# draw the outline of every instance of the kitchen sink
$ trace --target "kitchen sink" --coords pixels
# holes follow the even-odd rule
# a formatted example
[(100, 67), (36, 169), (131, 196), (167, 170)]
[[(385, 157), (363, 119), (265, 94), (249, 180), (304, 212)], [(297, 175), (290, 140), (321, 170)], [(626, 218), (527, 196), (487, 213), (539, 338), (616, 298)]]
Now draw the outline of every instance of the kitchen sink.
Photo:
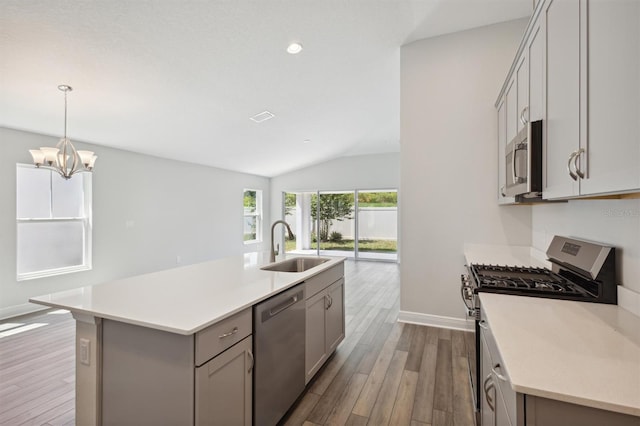
[(315, 257), (297, 257), (289, 259), (283, 261), (267, 265), (261, 268), (263, 270), (281, 272), (303, 272), (330, 260), (329, 258)]

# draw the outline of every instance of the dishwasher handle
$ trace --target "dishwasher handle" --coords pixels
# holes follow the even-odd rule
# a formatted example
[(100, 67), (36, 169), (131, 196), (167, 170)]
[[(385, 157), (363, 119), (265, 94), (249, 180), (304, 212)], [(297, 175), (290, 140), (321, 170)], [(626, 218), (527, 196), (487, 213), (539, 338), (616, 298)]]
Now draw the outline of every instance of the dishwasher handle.
[(283, 312), (303, 299), (303, 291), (300, 291), (295, 294), (286, 298), (284, 301), (263, 312), (262, 315), (262, 321), (263, 323)]

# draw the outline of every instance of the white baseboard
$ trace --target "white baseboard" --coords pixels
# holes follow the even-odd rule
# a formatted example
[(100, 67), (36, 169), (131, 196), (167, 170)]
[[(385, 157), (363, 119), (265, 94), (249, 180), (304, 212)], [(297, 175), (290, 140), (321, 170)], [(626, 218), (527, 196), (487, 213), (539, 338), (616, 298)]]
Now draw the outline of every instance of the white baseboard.
[(47, 309), (47, 307), (30, 303), (25, 303), (25, 304), (9, 306), (8, 307), (0, 308), (0, 320), (2, 320), (42, 310)]
[(629, 289), (619, 285), (618, 288), (618, 305), (623, 308), (629, 311), (635, 315), (640, 317), (640, 293), (637, 293)]
[(473, 331), (475, 328), (475, 320), (471, 319), (467, 320), (453, 317), (449, 317), (405, 311), (399, 311), (398, 322), (415, 324), (435, 327), (452, 329), (466, 331)]

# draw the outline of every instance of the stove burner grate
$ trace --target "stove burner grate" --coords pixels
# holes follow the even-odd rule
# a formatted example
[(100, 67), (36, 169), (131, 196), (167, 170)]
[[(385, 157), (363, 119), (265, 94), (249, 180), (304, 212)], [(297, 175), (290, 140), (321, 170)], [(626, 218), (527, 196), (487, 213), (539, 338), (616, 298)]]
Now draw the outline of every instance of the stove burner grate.
[(544, 268), (475, 264), (472, 268), (477, 278), (477, 284), (481, 289), (488, 290), (504, 291), (518, 293), (539, 293), (565, 295), (584, 296), (585, 292), (581, 287), (556, 274)]

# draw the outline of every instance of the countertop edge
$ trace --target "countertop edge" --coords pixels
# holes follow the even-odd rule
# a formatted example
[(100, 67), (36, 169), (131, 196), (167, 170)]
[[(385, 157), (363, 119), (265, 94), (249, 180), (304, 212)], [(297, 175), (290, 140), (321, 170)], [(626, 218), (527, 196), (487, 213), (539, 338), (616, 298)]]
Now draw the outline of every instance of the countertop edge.
[(512, 382), (511, 387), (514, 391), (523, 394), (565, 402), (592, 408), (600, 409), (617, 413), (640, 417), (640, 408), (631, 406), (624, 405), (598, 400), (583, 398), (571, 395), (564, 394), (551, 391), (547, 391), (516, 384)]
[[(581, 396), (575, 393), (565, 393), (542, 388), (534, 386), (529, 386), (519, 382), (519, 375), (514, 379), (511, 374), (509, 366), (510, 359), (505, 359), (505, 351), (500, 337), (495, 334), (495, 326), (491, 322), (492, 318), (491, 309), (485, 309), (485, 313), (490, 326), (492, 330), (493, 337), (499, 353), (504, 363), (504, 367), (509, 378), (511, 388), (515, 391), (523, 394), (550, 399), (597, 409), (605, 410), (622, 414), (640, 417), (640, 405), (631, 405), (618, 403), (605, 399), (597, 399)], [(480, 297), (484, 294), (490, 297), (498, 296), (517, 297), (522, 298), (528, 296), (501, 295), (490, 293), (482, 293)], [(566, 301), (567, 302), (581, 304), (586, 302)], [(551, 299), (536, 299), (537, 300), (553, 300)], [(618, 309), (625, 310), (617, 306)]]

